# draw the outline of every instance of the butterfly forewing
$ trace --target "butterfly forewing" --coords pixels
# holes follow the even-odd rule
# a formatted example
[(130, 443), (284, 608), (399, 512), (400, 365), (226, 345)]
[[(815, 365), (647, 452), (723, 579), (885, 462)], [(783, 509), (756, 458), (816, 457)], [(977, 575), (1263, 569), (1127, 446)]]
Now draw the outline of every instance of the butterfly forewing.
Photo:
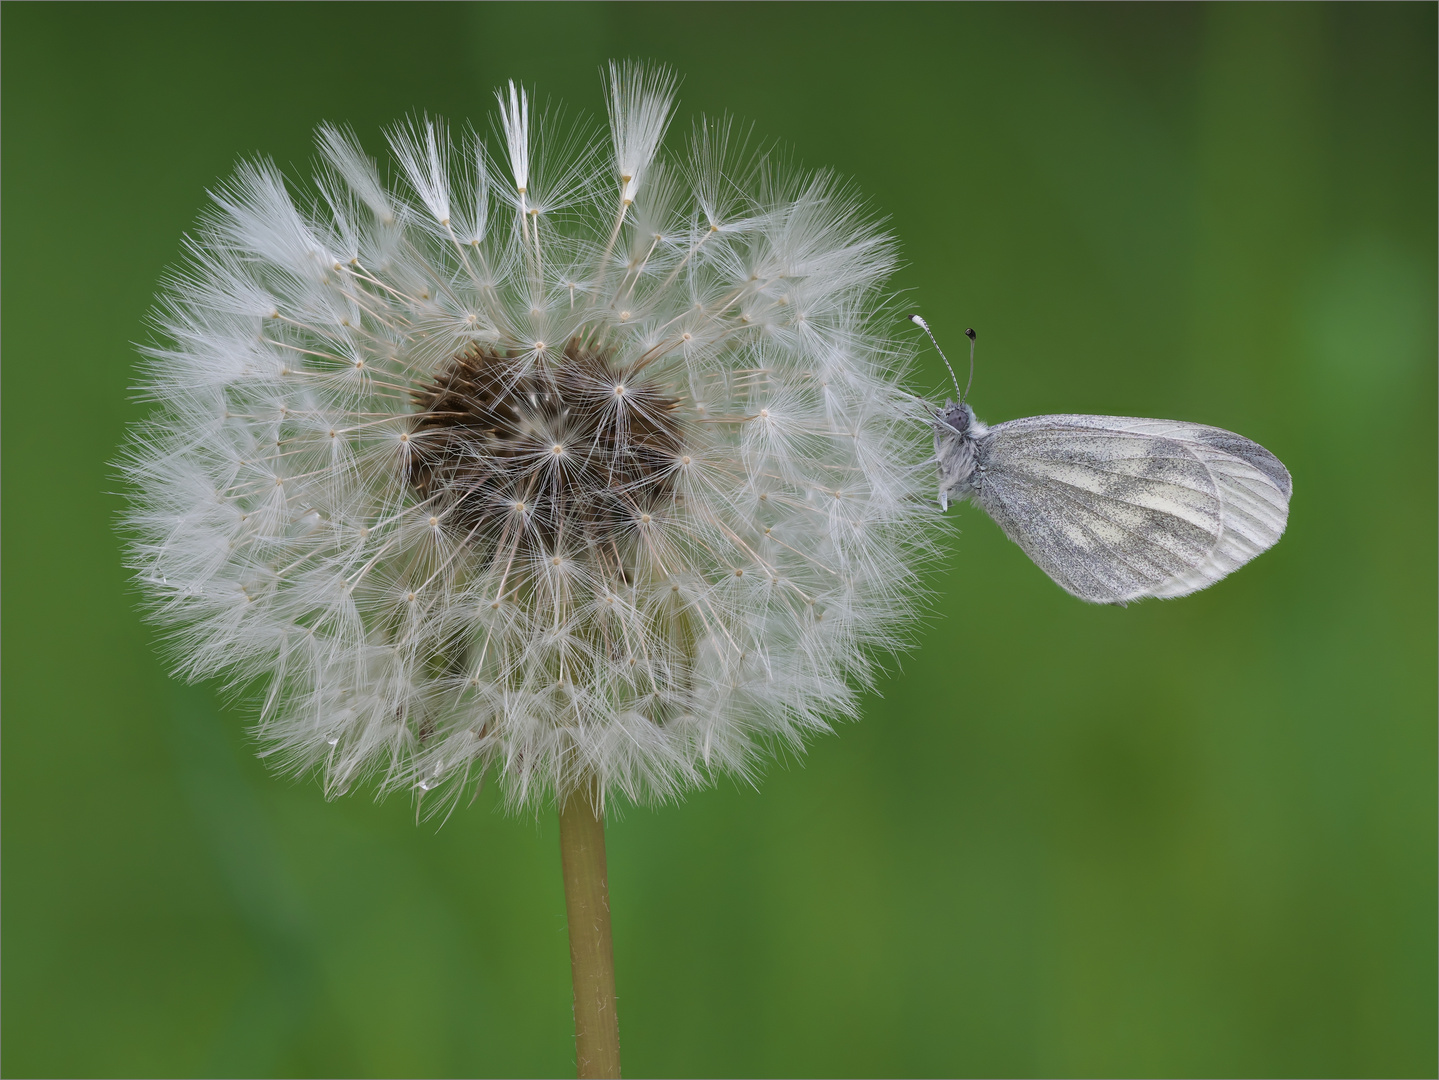
[(1119, 603), (1150, 596), (1177, 597), (1208, 586), (1273, 544), (1284, 529), (1290, 487), (1288, 474), (1278, 460), (1257, 444), (1221, 429), (1177, 422), (1118, 417), (1043, 416), (999, 424), (978, 439), (978, 456), (982, 471), (974, 497), (1016, 543), (1064, 589), (1090, 602)]

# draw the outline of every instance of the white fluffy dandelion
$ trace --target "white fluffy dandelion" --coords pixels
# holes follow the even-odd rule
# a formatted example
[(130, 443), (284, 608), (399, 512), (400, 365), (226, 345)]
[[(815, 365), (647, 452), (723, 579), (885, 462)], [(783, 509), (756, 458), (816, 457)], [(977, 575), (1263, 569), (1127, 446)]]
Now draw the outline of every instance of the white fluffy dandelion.
[(389, 131), (396, 180), (390, 183), (347, 130), (322, 127), (314, 192), (298, 197), (270, 162), (245, 163), (218, 191), (161, 303), (145, 388), (160, 407), (129, 445), (134, 566), (189, 678), (226, 674), (235, 685), (264, 685), (258, 735), (298, 771), (319, 768), (331, 793), (373, 775), (382, 787), (463, 790), (492, 774), (513, 806), (564, 799), (582, 783), (638, 800), (663, 799), (725, 771), (747, 776), (776, 747), (793, 749), (853, 708), (877, 650), (889, 649), (915, 602), (916, 563), (926, 552), (927, 427), (914, 423), (900, 381), (903, 351), (876, 322), (894, 249), (849, 192), (826, 175), (795, 175), (762, 156), (746, 157), (728, 125), (700, 122), (681, 161), (662, 156), (674, 82), (663, 72), (625, 65), (609, 73), (610, 146), (546, 125), (513, 83), (499, 95), (497, 151), (471, 132), (454, 142), (441, 123), (424, 119)]

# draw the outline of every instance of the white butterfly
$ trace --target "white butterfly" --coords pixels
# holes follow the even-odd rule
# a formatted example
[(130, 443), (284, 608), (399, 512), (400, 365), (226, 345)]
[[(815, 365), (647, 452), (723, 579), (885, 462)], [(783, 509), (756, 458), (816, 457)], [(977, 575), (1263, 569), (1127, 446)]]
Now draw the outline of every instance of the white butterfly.
[(1284, 465), (1260, 444), (1219, 428), (1183, 422), (1122, 417), (1066, 415), (1032, 417), (986, 427), (961, 397), (960, 403), (947, 402), (934, 421), (940, 504), (946, 508), (950, 499), (971, 498), (1062, 588), (1088, 602), (1121, 604), (1147, 597), (1178, 597), (1213, 584), (1273, 545), (1285, 530), (1293, 481)]

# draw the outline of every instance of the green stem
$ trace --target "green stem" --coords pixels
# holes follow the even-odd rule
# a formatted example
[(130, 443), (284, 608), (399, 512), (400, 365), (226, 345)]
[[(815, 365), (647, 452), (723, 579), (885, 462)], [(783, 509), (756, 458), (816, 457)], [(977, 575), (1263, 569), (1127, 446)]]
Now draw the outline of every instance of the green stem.
[(560, 842), (572, 966), (577, 1068), (579, 1079), (620, 1077), (620, 1060), (610, 913), (608, 903), (604, 827), (596, 783), (592, 780), (574, 790), (560, 812)]

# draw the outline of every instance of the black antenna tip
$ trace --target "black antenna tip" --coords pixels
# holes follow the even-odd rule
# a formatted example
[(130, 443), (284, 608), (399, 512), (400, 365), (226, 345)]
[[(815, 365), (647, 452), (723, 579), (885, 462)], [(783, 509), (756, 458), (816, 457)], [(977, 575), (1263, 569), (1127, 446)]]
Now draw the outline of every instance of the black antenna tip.
[(973, 341), (977, 340), (977, 332), (972, 328), (966, 328), (965, 333), (964, 331), (966, 337)]

